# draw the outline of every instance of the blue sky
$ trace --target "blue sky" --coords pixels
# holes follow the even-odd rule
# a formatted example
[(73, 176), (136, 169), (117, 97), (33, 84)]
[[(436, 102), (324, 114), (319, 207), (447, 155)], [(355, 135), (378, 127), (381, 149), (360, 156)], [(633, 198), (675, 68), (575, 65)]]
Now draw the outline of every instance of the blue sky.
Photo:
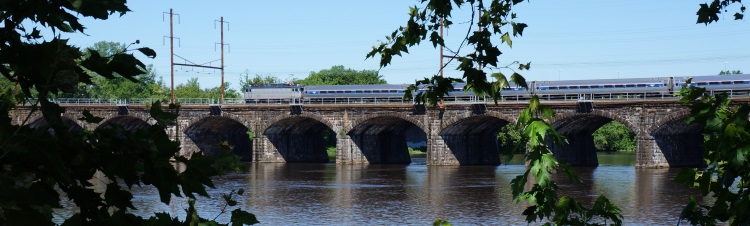
[[(183, 0), (155, 1), (129, 0), (130, 13), (104, 21), (84, 19), (87, 35), (62, 34), (76, 45), (86, 47), (103, 40), (129, 43), (139, 39), (142, 46), (153, 48), (158, 54), (157, 59), (142, 59), (147, 64), (153, 64), (168, 86), (170, 73), (169, 60), (169, 19), (167, 13), (171, 7), (179, 16), (175, 16), (175, 54), (199, 64), (220, 59), (218, 19), (222, 16), (229, 23), (225, 32), (225, 41), (229, 46), (225, 55), (225, 80), (232, 83), (235, 89), (241, 73), (272, 75), (282, 78), (304, 78), (311, 72), (339, 65), (355, 69), (378, 69), (378, 59), (365, 59), (365, 54), (380, 40), (406, 22), (408, 7), (420, 4), (415, 0), (342, 1), (338, 0), (309, 1), (205, 1)], [(591, 0), (569, 1), (535, 0), (517, 6), (518, 21), (529, 24), (522, 37), (514, 39), (513, 49), (503, 45), (501, 62), (532, 62), (532, 70), (522, 73), (528, 80), (587, 79), (668, 76), (688, 76), (716, 74), (723, 69), (750, 71), (750, 24), (746, 21), (734, 21), (730, 11), (719, 23), (710, 25), (695, 24), (697, 5), (706, 1)], [(379, 70), (389, 83), (409, 83), (436, 73), (439, 65), (438, 50), (425, 41), (421, 46), (412, 48), (409, 55), (394, 59), (390, 66)], [(203, 88), (220, 85), (220, 72), (207, 69), (175, 67), (175, 84), (181, 83), (196, 76)], [(446, 32), (446, 44), (454, 49), (467, 32), (468, 11), (453, 14), (456, 25)], [(460, 73), (453, 70), (446, 70), (447, 76), (460, 77)], [(175, 63), (186, 63), (176, 58)], [(211, 66), (220, 66), (218, 60)]]

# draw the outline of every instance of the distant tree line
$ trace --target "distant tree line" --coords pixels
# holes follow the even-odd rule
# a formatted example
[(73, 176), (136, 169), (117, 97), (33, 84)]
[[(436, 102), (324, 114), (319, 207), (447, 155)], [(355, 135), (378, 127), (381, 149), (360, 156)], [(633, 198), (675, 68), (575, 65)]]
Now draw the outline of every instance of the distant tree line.
[(740, 74), (744, 74), (739, 70), (725, 70), (727, 71), (721, 70), (723, 71), (720, 71), (719, 75), (727, 75)]

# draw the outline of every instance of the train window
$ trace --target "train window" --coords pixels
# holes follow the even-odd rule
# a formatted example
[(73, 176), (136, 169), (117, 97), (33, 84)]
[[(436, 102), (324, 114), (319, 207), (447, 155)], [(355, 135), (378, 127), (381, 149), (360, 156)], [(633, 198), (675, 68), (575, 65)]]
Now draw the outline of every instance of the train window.
[(372, 93), (372, 91), (370, 90), (364, 90), (364, 93)]
[(580, 86), (580, 89), (588, 89), (591, 87), (589, 86)]
[(388, 90), (381, 90), (381, 93), (388, 93)]
[(615, 88), (623, 88), (626, 86), (624, 85), (615, 85)]
[(397, 93), (404, 93), (404, 90), (397, 90)]
[(376, 93), (380, 93), (380, 90), (374, 90), (371, 92)]
[(363, 93), (363, 91), (361, 90), (357, 90), (356, 93)]
[(732, 84), (732, 81), (722, 81), (721, 84), (724, 85), (728, 85)]
[(350, 90), (345, 90), (344, 93), (352, 93), (352, 91)]
[(559, 88), (557, 87), (550, 87), (547, 89), (552, 90), (556, 90)]
[(343, 93), (345, 92), (340, 90), (338, 91), (334, 91), (337, 93)]
[(708, 83), (704, 82), (697, 82), (699, 83), (695, 83), (695, 85), (702, 86), (704, 86)]
[(719, 82), (708, 82), (709, 85), (719, 85)]
[(636, 84), (636, 87), (646, 87), (646, 84)]
[(614, 85), (604, 85), (604, 88), (614, 88)]

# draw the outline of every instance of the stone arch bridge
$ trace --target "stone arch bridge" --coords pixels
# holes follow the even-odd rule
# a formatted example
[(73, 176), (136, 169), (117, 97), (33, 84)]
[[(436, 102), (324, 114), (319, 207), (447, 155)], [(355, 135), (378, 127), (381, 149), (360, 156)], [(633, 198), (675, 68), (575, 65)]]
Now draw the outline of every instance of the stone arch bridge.
[[(356, 105), (316, 105), (294, 106), (285, 105), (267, 106), (250, 105), (200, 106), (182, 106), (177, 125), (168, 129), (169, 135), (181, 141), (183, 153), (202, 151), (210, 155), (219, 150), (218, 143), (227, 141), (244, 161), (261, 162), (327, 162), (328, 158), (323, 140), (324, 132), (330, 129), (336, 133), (336, 162), (340, 164), (402, 164), (411, 162), (407, 149), (405, 134), (408, 130), (422, 131), (427, 141), (427, 165), (500, 165), (500, 149), (497, 144), (496, 134), (503, 125), (515, 122), (526, 104), (514, 103), (496, 104), (464, 104), (448, 105), (443, 109), (433, 108), (419, 109), (410, 104)], [(676, 104), (674, 100), (645, 100), (622, 102), (571, 102), (545, 103), (556, 111), (556, 117), (552, 123), (568, 140), (568, 145), (553, 148), (558, 158), (578, 166), (597, 166), (592, 133), (601, 126), (613, 120), (621, 122), (635, 132), (637, 137), (636, 166), (649, 168), (699, 166), (703, 152), (699, 126), (682, 124), (682, 119), (689, 113), (687, 106)], [(92, 129), (117, 123), (131, 130), (153, 123), (145, 106), (84, 106), (68, 105), (64, 116), (71, 130)], [(95, 115), (106, 119), (99, 124), (86, 124), (77, 120), (85, 108)], [(29, 108), (20, 107), (12, 113), (15, 124), (22, 123), (29, 113)], [(45, 123), (36, 112), (26, 121), (33, 126)], [(251, 141), (248, 131), (254, 135)]]

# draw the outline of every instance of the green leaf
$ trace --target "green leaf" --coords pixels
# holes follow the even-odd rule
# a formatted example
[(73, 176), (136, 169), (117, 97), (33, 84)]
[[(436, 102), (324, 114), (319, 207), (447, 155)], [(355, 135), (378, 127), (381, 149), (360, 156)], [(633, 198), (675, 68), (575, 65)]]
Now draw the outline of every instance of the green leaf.
[(97, 117), (91, 114), (89, 110), (85, 110), (82, 112), (83, 116), (84, 117), (79, 118), (78, 120), (84, 121), (88, 123), (99, 123), (105, 118)]
[(505, 32), (507, 33), (504, 33), (501, 37), (501, 39), (503, 43), (508, 43), (506, 44), (510, 47), (512, 47), (512, 41), (510, 37), (509, 33)]
[(445, 220), (440, 218), (439, 218), (435, 220), (432, 225), (435, 226), (452, 226), (452, 224)]
[(520, 86), (528, 90), (529, 88), (527, 83), (524, 77), (517, 73), (513, 73), (511, 77), (511, 81)]
[(152, 49), (143, 47), (143, 48), (136, 49), (145, 55), (150, 58), (155, 58), (156, 56), (156, 52)]
[(231, 218), (230, 220), (233, 226), (251, 225), (260, 223), (257, 219), (255, 215), (240, 209), (236, 209), (231, 212)]

